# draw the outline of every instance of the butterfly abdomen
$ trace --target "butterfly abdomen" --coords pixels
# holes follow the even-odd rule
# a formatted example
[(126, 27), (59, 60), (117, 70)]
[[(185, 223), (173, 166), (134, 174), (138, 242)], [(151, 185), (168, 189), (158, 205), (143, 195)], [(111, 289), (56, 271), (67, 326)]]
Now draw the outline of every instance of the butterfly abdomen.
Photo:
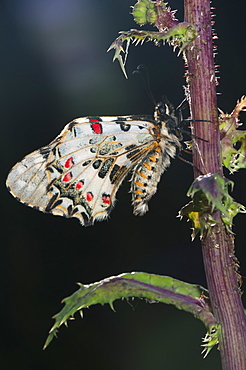
[(180, 149), (181, 145), (179, 140), (174, 134), (169, 134), (165, 127), (165, 123), (163, 123), (162, 133), (158, 141), (159, 142), (155, 142), (155, 149), (151, 152), (149, 154), (140, 165), (136, 166), (131, 181), (131, 187), (130, 191), (132, 194), (133, 214), (138, 215), (144, 215), (148, 210), (148, 203), (157, 190), (157, 186), (160, 180), (162, 174), (167, 168), (170, 164), (170, 159), (175, 157), (176, 151)]

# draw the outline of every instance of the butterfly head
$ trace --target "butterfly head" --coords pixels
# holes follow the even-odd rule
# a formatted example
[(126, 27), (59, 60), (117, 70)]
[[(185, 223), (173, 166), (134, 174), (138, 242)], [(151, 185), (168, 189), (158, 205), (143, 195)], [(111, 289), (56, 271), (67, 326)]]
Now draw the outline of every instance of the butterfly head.
[(179, 120), (175, 113), (175, 109), (166, 97), (163, 97), (163, 100), (156, 105), (154, 115), (155, 120), (159, 123), (164, 124), (170, 133), (174, 133), (178, 136), (180, 135), (179, 124)]

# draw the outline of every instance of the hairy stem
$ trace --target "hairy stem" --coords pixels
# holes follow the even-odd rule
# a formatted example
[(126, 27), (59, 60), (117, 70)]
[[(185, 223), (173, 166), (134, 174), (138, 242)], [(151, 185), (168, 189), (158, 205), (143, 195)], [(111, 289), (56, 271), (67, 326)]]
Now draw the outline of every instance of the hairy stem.
[[(220, 212), (216, 211), (213, 216), (218, 222), (207, 237), (202, 242), (202, 246), (205, 270), (213, 312), (216, 318), (221, 325), (221, 329), (219, 348), (223, 370), (236, 370), (246, 369), (246, 321), (240, 295), (239, 278), (237, 271), (237, 263), (234, 253), (234, 238), (225, 228), (220, 217)], [(185, 21), (195, 25), (200, 36), (195, 40), (193, 49), (187, 52), (187, 79), (190, 91), (192, 118), (198, 120), (207, 120), (212, 122), (196, 122), (194, 126), (194, 134), (209, 141), (196, 140), (194, 147), (194, 164), (204, 173), (222, 173), (217, 109), (215, 67), (214, 69), (211, 19), (210, 0), (185, 0)], [(199, 175), (195, 169), (195, 176)]]

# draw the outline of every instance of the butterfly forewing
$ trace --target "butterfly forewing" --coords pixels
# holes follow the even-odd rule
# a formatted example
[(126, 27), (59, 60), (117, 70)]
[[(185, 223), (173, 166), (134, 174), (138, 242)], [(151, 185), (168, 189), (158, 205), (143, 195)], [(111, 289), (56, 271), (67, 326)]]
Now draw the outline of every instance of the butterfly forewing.
[[(83, 225), (90, 225), (97, 219), (105, 219), (111, 210), (115, 200), (115, 195), (122, 180), (133, 168), (139, 168), (132, 182), (133, 203), (138, 203), (146, 198), (145, 204), (153, 194), (146, 196), (146, 188), (151, 181), (150, 176), (161, 156), (159, 128), (150, 116), (124, 116), (122, 117), (97, 117), (79, 118), (66, 125), (61, 134), (48, 145), (26, 156), (12, 168), (7, 179), (7, 185), (12, 195), (25, 204), (43, 211), (62, 216), (78, 218)], [(134, 212), (142, 214), (148, 209)], [(159, 182), (160, 173), (157, 177)]]

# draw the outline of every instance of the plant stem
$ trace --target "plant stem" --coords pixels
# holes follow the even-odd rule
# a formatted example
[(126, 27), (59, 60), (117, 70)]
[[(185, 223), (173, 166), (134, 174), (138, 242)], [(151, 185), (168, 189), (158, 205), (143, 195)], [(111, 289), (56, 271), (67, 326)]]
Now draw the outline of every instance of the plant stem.
[[(226, 229), (220, 218), (220, 212), (216, 211), (213, 216), (218, 222), (212, 229), (208, 236), (202, 240), (202, 247), (206, 277), (209, 291), (212, 309), (217, 320), (221, 325), (221, 332), (219, 340), (219, 348), (223, 370), (241, 370), (246, 369), (246, 323), (239, 285), (239, 276), (237, 272), (237, 261), (234, 254), (234, 238)], [(209, 141), (196, 140), (193, 157), (194, 163), (203, 173), (222, 173), (217, 107), (215, 71), (213, 53), (210, 0), (184, 0), (185, 14), (185, 21), (195, 25), (199, 33), (199, 37), (195, 40), (193, 49), (187, 52), (187, 79), (190, 91), (192, 119), (208, 120), (212, 122), (196, 122), (193, 129), (194, 134)], [(195, 176), (199, 175), (195, 168)]]

